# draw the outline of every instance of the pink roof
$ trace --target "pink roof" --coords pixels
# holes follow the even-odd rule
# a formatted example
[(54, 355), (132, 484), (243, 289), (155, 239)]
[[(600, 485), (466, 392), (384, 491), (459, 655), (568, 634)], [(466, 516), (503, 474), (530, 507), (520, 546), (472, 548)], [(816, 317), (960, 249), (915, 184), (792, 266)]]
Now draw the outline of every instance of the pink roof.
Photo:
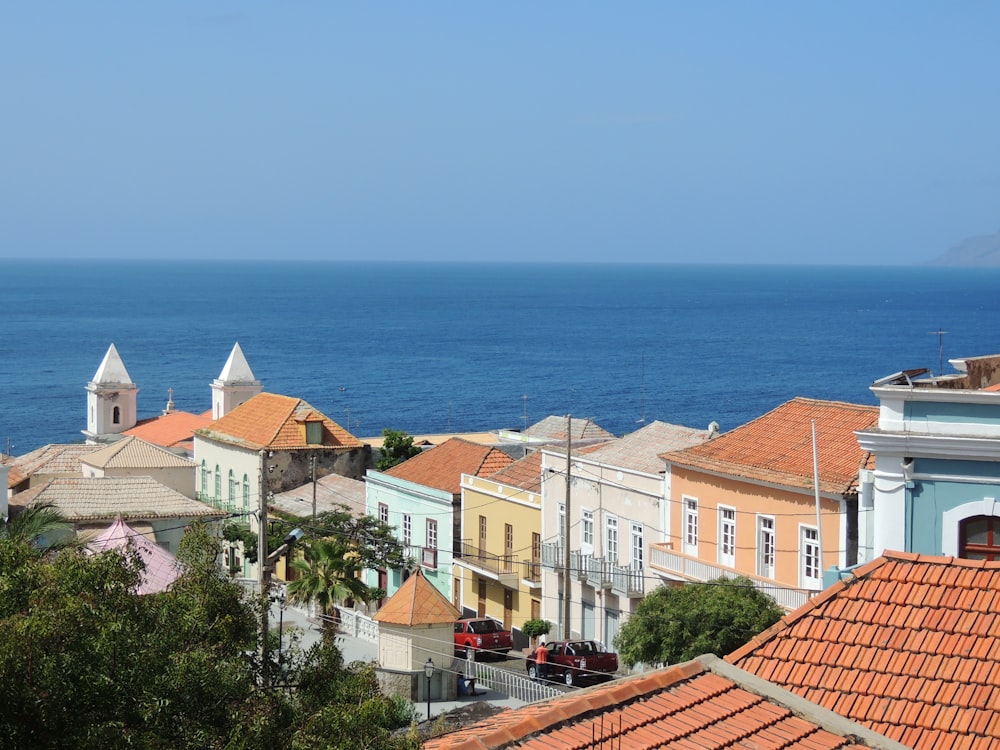
[(137, 591), (139, 595), (164, 592), (180, 576), (181, 570), (175, 557), (142, 534), (130, 527), (119, 517), (114, 523), (88, 544), (88, 551), (93, 554), (111, 550), (124, 549), (131, 545), (136, 549), (146, 567)]

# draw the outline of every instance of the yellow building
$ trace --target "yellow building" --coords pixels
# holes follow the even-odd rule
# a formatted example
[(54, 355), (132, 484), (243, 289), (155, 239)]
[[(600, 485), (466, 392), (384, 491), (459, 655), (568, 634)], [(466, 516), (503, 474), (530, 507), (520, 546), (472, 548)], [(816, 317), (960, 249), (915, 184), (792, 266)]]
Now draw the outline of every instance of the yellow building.
[(528, 646), (528, 639), (519, 633), (525, 621), (541, 617), (541, 454), (534, 452), (489, 477), (462, 476), (461, 557), (456, 557), (453, 574), (460, 589), (463, 616), (489, 616), (502, 622), (514, 635), (516, 649)]

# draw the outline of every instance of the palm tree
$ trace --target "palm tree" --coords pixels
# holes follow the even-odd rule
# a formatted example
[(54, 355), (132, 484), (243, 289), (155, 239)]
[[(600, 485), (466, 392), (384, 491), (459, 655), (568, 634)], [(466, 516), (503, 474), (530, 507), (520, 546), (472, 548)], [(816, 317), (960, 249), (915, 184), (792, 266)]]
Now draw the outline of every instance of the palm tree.
[(293, 560), (290, 564), (297, 574), (296, 578), (288, 583), (287, 592), (291, 602), (303, 604), (315, 602), (320, 609), (324, 624), (333, 623), (333, 627), (324, 627), (323, 639), (333, 639), (339, 619), (339, 613), (334, 604), (344, 599), (357, 598), (367, 603), (371, 598), (371, 589), (356, 575), (360, 570), (360, 555), (342, 540), (334, 538), (314, 540), (301, 546), (304, 555)]
[(65, 519), (60, 510), (51, 502), (41, 502), (28, 505), (11, 517), (6, 525), (0, 529), (0, 539), (26, 543), (45, 552), (52, 551), (79, 546), (79, 541), (73, 532), (74, 528), (73, 524)]

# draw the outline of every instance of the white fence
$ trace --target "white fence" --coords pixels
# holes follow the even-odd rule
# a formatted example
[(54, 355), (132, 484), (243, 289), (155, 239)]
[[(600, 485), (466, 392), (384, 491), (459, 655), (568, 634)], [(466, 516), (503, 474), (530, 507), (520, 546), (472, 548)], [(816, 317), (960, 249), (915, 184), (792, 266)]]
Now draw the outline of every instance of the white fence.
[(340, 615), (340, 632), (345, 635), (369, 641), (377, 644), (379, 639), (379, 624), (371, 618), (356, 610), (337, 607)]
[(481, 686), (504, 694), (511, 698), (529, 703), (551, 698), (563, 694), (562, 690), (545, 684), (533, 682), (530, 678), (494, 666), (479, 662), (465, 661), (466, 675), (475, 675), (477, 688)]

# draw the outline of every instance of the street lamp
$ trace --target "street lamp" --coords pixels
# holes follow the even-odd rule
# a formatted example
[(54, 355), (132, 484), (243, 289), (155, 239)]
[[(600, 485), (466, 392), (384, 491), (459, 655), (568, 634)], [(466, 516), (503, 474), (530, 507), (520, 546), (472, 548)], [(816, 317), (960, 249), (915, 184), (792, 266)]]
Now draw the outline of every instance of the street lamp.
[(432, 659), (429, 657), (424, 666), (424, 672), (427, 682), (426, 690), (427, 694), (427, 720), (429, 721), (431, 717), (430, 700), (431, 692), (431, 680), (433, 676), (435, 668)]

